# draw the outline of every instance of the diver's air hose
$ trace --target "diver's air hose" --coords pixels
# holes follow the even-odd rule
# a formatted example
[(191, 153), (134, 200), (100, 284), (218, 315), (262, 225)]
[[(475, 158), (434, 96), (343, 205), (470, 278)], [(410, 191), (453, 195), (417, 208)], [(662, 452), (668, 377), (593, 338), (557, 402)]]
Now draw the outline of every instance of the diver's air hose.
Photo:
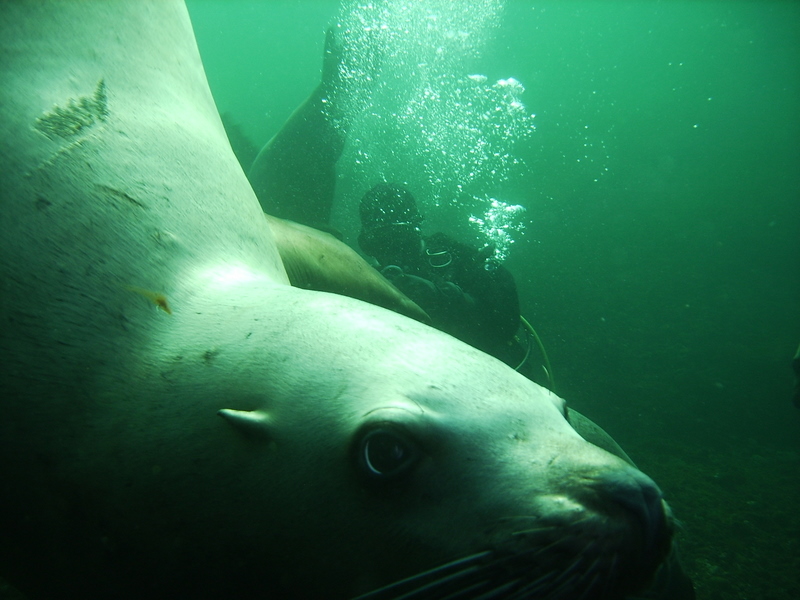
[[(520, 315), (520, 321), (525, 330), (533, 337), (536, 342), (544, 362), (544, 369), (547, 376), (548, 384), (548, 388), (552, 393), (554, 390), (554, 380), (553, 371), (547, 354), (543, 344), (539, 336), (531, 324), (524, 316)], [(527, 361), (530, 349), (528, 347), (525, 356), (520, 364), (517, 368), (518, 369)]]

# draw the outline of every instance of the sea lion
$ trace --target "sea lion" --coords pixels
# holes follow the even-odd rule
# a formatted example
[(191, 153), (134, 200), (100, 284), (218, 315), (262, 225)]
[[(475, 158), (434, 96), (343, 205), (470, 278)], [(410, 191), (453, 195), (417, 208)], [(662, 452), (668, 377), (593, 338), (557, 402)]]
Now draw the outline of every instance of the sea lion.
[(341, 63), (341, 48), (332, 28), (326, 32), (321, 81), (302, 104), (298, 106), (283, 126), (261, 149), (247, 171), (247, 176), (264, 211), (271, 215), (322, 229), (330, 223), (336, 184), (336, 164), (344, 149), (349, 122), (349, 117), (337, 97), (342, 86), (341, 78), (347, 70)]
[(302, 288), (337, 293), (355, 298), (389, 309), (426, 323), (431, 319), (420, 307), (401, 292), (346, 244), (330, 234), (304, 225), (264, 214), (274, 235), (274, 239), (291, 285)]
[(579, 437), (561, 399), (476, 350), (405, 316), (347, 297), (291, 287), (269, 226), (228, 144), (204, 75), (186, 10), (180, 2), (130, 0), (106, 3), (60, 1), (0, 3), (0, 105), (2, 190), (0, 375), (0, 573), (31, 598), (302, 598), (393, 597), (410, 588), (426, 599), (458, 591), (462, 597), (618, 599), (645, 586), (666, 559), (671, 543), (673, 520), (657, 486), (631, 465)]

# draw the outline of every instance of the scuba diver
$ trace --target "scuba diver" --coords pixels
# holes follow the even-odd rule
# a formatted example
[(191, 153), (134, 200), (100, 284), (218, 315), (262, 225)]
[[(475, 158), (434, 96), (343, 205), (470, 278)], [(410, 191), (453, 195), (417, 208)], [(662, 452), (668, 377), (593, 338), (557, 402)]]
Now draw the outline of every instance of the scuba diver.
[[(480, 250), (461, 244), (440, 232), (424, 239), (419, 228), (422, 218), (411, 193), (401, 186), (382, 183), (375, 186), (365, 194), (360, 206), (362, 227), (359, 244), (364, 252), (375, 259), (382, 275), (420, 307), (421, 311), (403, 301), (403, 311), (394, 307), (400, 302), (389, 300), (381, 305), (414, 316), (424, 311), (427, 317), (416, 317), (515, 367), (523, 362), (529, 348), (513, 341), (521, 320), (516, 286), (510, 272), (488, 259), (494, 253), (491, 247)], [(270, 221), (273, 228), (296, 228), (293, 223), (328, 232), (336, 185), (336, 165), (343, 151), (349, 126), (348, 116), (335, 103), (338, 91), (342, 89), (341, 48), (332, 28), (326, 34), (321, 81), (305, 102), (295, 110), (283, 127), (261, 150), (246, 174), (265, 213), (274, 217)], [(374, 295), (374, 282), (364, 285), (351, 279), (346, 286), (321, 288), (369, 301)], [(328, 253), (334, 251), (334, 240), (325, 240), (305, 229), (309, 243), (324, 242)], [(316, 276), (299, 281), (289, 273), (292, 285), (318, 288)]]
[(515, 283), (510, 271), (490, 260), (495, 250), (490, 245), (479, 250), (458, 242), (441, 232), (425, 238), (421, 230), (422, 216), (410, 191), (402, 185), (382, 183), (371, 188), (361, 199), (359, 210), (362, 228), (358, 238), (359, 245), (364, 253), (374, 258), (381, 273), (429, 315), (433, 326), (513, 366), (519, 363), (520, 350), (513, 340), (520, 323), (519, 302)]

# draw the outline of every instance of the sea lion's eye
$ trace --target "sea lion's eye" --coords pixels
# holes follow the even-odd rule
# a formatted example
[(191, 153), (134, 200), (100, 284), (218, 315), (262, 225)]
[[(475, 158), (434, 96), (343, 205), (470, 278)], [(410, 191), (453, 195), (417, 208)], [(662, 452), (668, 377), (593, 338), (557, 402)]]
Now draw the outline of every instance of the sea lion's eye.
[(379, 428), (371, 431), (362, 438), (359, 448), (359, 456), (361, 467), (369, 476), (385, 480), (393, 478), (405, 472), (416, 463), (419, 453), (415, 445), (404, 436), (387, 428)]

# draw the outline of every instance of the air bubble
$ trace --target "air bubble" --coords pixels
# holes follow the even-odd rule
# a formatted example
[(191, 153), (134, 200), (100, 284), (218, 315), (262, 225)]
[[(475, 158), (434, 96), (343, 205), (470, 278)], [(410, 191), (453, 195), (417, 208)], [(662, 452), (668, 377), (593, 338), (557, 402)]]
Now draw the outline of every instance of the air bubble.
[[(463, 209), (462, 213), (486, 216), (492, 191), (526, 167), (515, 154), (515, 145), (533, 134), (535, 114), (528, 114), (522, 100), (524, 85), (513, 76), (490, 82), (485, 74), (470, 72), (469, 67), (499, 23), (503, 1), (488, 0), (471, 6), (469, 12), (450, 0), (428, 0), (423, 3), (398, 0), (343, 6), (337, 31), (345, 33), (341, 84), (328, 103), (347, 115), (341, 122), (349, 142), (339, 163), (344, 179), (363, 183), (365, 188), (377, 181), (405, 182), (418, 199), (420, 210), (430, 218), (430, 207), (452, 205)], [(358, 201), (360, 191), (342, 197), (347, 202)], [(513, 226), (497, 226), (497, 231), (510, 232)]]

